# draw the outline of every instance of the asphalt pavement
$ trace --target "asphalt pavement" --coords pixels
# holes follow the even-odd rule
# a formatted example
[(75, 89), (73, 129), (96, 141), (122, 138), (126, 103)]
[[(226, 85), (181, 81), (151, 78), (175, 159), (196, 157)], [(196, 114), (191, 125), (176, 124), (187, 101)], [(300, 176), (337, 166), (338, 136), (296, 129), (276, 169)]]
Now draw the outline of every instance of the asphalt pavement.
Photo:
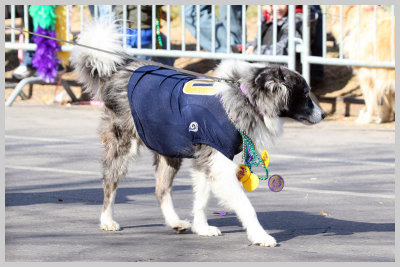
[[(140, 157), (131, 165), (127, 177), (120, 184), (117, 195), (114, 215), (123, 230), (118, 232), (106, 232), (99, 229), (99, 221), (103, 196), (100, 159), (102, 148), (97, 135), (97, 128), (102, 108), (89, 106), (75, 106), (67, 107), (26, 104), (20, 102), (5, 110), (5, 261), (82, 261), (99, 262), (103, 261), (128, 262), (246, 262), (354, 262), (394, 262), (395, 256), (395, 123), (379, 125), (359, 125), (350, 120), (326, 120), (317, 125), (306, 126), (290, 120), (285, 123), (283, 136), (270, 151), (269, 174), (279, 174), (285, 178), (285, 188), (279, 193), (271, 192), (263, 181), (255, 192), (246, 192), (256, 210), (260, 222), (279, 243), (274, 249), (251, 245), (235, 214), (221, 207), (214, 197), (210, 200), (208, 211), (209, 224), (219, 227), (223, 235), (216, 237), (200, 237), (189, 231), (183, 234), (178, 234), (166, 227), (154, 194), (154, 179), (151, 153), (143, 149)], [(174, 182), (173, 199), (177, 212), (182, 219), (192, 220), (192, 192), (190, 174), (191, 162), (187, 159)], [(239, 154), (234, 161), (241, 162)]]

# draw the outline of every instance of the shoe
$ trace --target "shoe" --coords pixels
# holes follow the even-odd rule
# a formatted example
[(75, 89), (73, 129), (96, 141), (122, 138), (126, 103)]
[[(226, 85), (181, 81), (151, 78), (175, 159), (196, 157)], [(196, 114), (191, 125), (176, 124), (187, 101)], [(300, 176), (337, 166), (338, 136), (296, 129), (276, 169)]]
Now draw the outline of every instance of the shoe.
[(32, 69), (24, 65), (17, 67), (17, 69), (13, 72), (12, 76), (16, 79), (21, 80), (30, 76), (32, 76), (31, 75), (33, 71)]

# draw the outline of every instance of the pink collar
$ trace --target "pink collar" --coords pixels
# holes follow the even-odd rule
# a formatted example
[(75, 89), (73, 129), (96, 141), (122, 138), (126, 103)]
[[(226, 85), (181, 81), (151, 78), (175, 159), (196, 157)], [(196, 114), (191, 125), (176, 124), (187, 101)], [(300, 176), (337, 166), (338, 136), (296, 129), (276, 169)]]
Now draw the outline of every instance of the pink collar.
[(249, 96), (244, 84), (240, 84), (240, 88), (243, 95), (245, 95), (248, 100), (249, 98)]

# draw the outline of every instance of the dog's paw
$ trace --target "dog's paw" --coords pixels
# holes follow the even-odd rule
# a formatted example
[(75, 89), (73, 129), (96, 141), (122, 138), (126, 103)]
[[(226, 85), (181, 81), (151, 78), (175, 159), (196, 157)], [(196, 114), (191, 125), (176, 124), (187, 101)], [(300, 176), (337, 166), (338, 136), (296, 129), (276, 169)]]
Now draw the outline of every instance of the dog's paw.
[(118, 223), (114, 221), (111, 221), (106, 223), (102, 222), (100, 226), (102, 230), (109, 231), (119, 231), (120, 229), (120, 227)]
[(193, 226), (192, 231), (198, 235), (203, 236), (221, 236), (222, 234), (220, 230), (216, 227), (207, 225), (204, 225), (199, 227), (194, 227)]
[(180, 220), (170, 225), (177, 233), (182, 233), (190, 229), (191, 227), (191, 225), (189, 221), (184, 220)]
[(255, 245), (269, 247), (275, 247), (277, 244), (276, 239), (271, 236), (265, 232), (261, 234), (256, 236), (250, 237), (249, 238), (252, 244)]
[(360, 110), (359, 115), (355, 121), (356, 123), (361, 124), (367, 124), (371, 122), (371, 118), (370, 117), (365, 110)]

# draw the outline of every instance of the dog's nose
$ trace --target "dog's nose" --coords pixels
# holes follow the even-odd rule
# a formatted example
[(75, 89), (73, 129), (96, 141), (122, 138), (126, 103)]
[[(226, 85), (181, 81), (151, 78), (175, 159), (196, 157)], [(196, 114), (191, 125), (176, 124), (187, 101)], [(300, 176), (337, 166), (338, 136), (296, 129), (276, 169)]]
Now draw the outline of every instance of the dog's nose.
[(322, 120), (326, 117), (325, 113), (322, 113), (321, 116)]

